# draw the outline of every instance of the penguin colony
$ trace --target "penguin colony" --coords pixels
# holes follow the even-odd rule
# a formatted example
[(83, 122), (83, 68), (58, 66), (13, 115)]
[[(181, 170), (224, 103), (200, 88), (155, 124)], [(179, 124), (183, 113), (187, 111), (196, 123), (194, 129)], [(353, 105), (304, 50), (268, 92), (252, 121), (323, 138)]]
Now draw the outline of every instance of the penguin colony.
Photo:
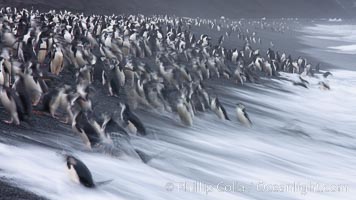
[[(134, 113), (135, 109), (158, 110), (162, 112), (175, 113), (183, 125), (191, 127), (198, 112), (213, 112), (220, 120), (237, 120), (246, 127), (251, 127), (252, 123), (243, 104), (237, 103), (234, 118), (228, 115), (220, 99), (207, 91), (204, 82), (211, 79), (216, 80), (226, 79), (239, 85), (258, 82), (261, 77), (277, 78), (280, 72), (300, 74), (300, 81), (292, 84), (305, 88), (311, 87), (303, 77), (319, 73), (319, 65), (314, 67), (304, 58), (293, 59), (291, 55), (274, 51), (272, 42), (266, 54), (251, 46), (262, 42), (255, 32), (244, 28), (245, 21), (211, 20), (163, 16), (121, 15), (108, 16), (75, 14), (67, 11), (61, 12), (51, 11), (44, 13), (34, 10), (10, 8), (1, 8), (0, 13), (0, 101), (9, 118), (5, 122), (11, 124), (31, 123), (32, 116), (45, 114), (71, 126), (74, 132), (81, 137), (88, 150), (100, 145), (113, 143), (112, 134), (118, 134), (126, 138), (133, 134), (143, 136), (148, 133), (139, 116)], [(117, 98), (119, 116), (115, 116), (116, 111), (108, 114), (94, 113), (94, 95), (100, 89), (110, 98)], [(191, 28), (204, 26), (224, 33), (215, 44), (207, 34), (197, 35)], [(224, 47), (224, 40), (234, 34), (245, 44), (242, 49), (228, 49)], [(270, 24), (260, 21), (253, 21), (262, 29), (274, 27), (273, 30), (282, 32), (288, 29), (285, 24)], [(68, 169), (80, 168), (88, 175), (88, 170), (83, 163), (73, 157), (67, 157)], [(61, 80), (66, 73), (71, 75), (71, 83), (65, 84)], [(90, 187), (95, 186), (89, 174), (87, 179), (83, 185)], [(324, 82), (320, 82), (320, 89), (329, 90), (330, 86)], [(332, 74), (324, 73), (325, 78)], [(99, 119), (96, 114), (102, 115)]]

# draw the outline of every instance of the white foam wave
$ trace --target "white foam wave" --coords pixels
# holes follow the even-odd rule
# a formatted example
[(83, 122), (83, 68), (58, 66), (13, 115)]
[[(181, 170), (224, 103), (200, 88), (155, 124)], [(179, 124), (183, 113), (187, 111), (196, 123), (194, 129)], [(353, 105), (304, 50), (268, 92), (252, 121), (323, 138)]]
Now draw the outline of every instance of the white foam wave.
[[(356, 137), (354, 133), (356, 129), (356, 120), (354, 116), (356, 112), (356, 72), (338, 70), (332, 71), (333, 75), (327, 80), (331, 87), (331, 91), (321, 91), (318, 87), (318, 83), (322, 78), (306, 78), (310, 83), (310, 89), (296, 87), (290, 82), (282, 80), (274, 80), (265, 85), (248, 85), (249, 89), (238, 87), (222, 86), (216, 91), (229, 91), (229, 97), (222, 96), (221, 100), (232, 120), (231, 122), (221, 122), (212, 112), (197, 116), (193, 128), (185, 128), (172, 121), (177, 119), (173, 116), (170, 123), (162, 123), (160, 118), (145, 119), (145, 124), (155, 124), (163, 131), (157, 134), (157, 140), (136, 138), (132, 143), (148, 151), (162, 153), (148, 165), (132, 160), (113, 158), (105, 155), (79, 152), (75, 152), (78, 157), (87, 164), (97, 181), (114, 179), (113, 182), (96, 190), (90, 190), (72, 183), (65, 172), (65, 164), (62, 158), (53, 151), (45, 148), (26, 146), (12, 146), (0, 143), (0, 175), (14, 181), (19, 186), (51, 199), (163, 199), (311, 199), (354, 199), (356, 182), (352, 175), (356, 164)], [(274, 192), (261, 188), (265, 185), (286, 185), (294, 183), (305, 184), (346, 185), (350, 190), (337, 192), (294, 191)], [(234, 105), (241, 101), (246, 104), (247, 110), (254, 125), (252, 129), (243, 128), (236, 119), (234, 112)], [(231, 184), (235, 183), (248, 188), (245, 192), (213, 189), (207, 192), (204, 186), (216, 188), (219, 183)], [(298, 81), (298, 75), (282, 74), (286, 78)], [(201, 184), (203, 188), (194, 187), (195, 183)], [(187, 188), (178, 188), (185, 183)]]

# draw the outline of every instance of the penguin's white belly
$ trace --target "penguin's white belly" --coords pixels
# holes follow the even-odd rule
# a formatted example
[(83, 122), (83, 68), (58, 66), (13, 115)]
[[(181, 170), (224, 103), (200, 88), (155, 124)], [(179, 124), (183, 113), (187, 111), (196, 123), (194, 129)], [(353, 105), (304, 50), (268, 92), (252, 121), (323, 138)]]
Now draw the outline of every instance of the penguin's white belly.
[(184, 106), (185, 105), (178, 105), (177, 108), (178, 113), (181, 120), (185, 125), (192, 126), (193, 122), (192, 116), (191, 115), (188, 111)]
[(112, 46), (111, 38), (109, 36), (105, 41), (105, 46), (109, 48), (113, 47)]
[(249, 127), (251, 126), (249, 121), (245, 116), (243, 111), (239, 108), (236, 109), (237, 115), (237, 117), (240, 122), (244, 125)]
[(25, 77), (25, 82), (27, 90), (31, 92), (31, 100), (33, 104), (37, 104), (38, 103), (40, 99), (42, 94), (42, 90), (39, 84), (34, 81), (33, 78), (27, 77), (26, 79)]
[(85, 100), (81, 101), (81, 106), (84, 111), (88, 111), (92, 109), (92, 104), (90, 100)]
[(173, 74), (170, 70), (169, 72), (163, 72), (162, 75), (167, 81), (171, 83), (173, 78)]
[(45, 59), (46, 55), (46, 50), (40, 50), (38, 53), (38, 61), (39, 63), (43, 63)]
[(66, 96), (63, 92), (62, 90), (58, 95), (51, 100), (50, 105), (50, 112), (53, 117), (54, 117), (55, 114), (57, 110), (61, 105), (62, 104), (62, 100), (64, 97), (62, 96)]
[(67, 43), (71, 43), (72, 42), (72, 38), (70, 34), (70, 32), (69, 34), (68, 32), (64, 34), (64, 38)]
[(1, 102), (7, 111), (11, 113), (15, 111), (16, 111), (16, 106), (15, 102), (10, 100), (7, 96), (5, 92), (1, 92), (0, 94), (0, 98)]
[(266, 72), (268, 76), (272, 76), (272, 69), (270, 65), (266, 65)]
[(119, 83), (121, 87), (125, 85), (125, 80), (126, 82), (125, 77), (125, 76), (124, 72), (117, 69), (116, 74), (119, 81)]
[(128, 121), (128, 130), (133, 134), (137, 134), (137, 129), (135, 125), (130, 122), (132, 121)]
[(2, 72), (0, 72), (0, 86), (4, 85), (5, 81), (4, 73)]
[(59, 53), (56, 53), (55, 57), (54, 58), (51, 63), (51, 72), (57, 75), (58, 75), (61, 70), (62, 70), (63, 58), (63, 54)]
[(262, 71), (262, 68), (260, 64), (258, 63), (255, 64), (255, 65), (259, 71)]
[(78, 52), (76, 58), (76, 60), (79, 66), (81, 67), (87, 64), (87, 62), (85, 61), (81, 52)]
[(59, 105), (62, 109), (66, 109), (68, 107), (69, 103), (67, 97), (69, 96), (65, 95), (61, 95), (59, 98)]
[(235, 52), (232, 57), (232, 62), (235, 63), (237, 62), (237, 56), (238, 56)]
[(70, 179), (74, 182), (78, 184), (80, 184), (80, 180), (78, 175), (76, 171), (72, 165), (71, 164), (69, 169), (67, 168), (68, 169), (68, 173), (70, 177)]
[(222, 110), (220, 109), (222, 108), (217, 108), (216, 107), (215, 112), (219, 119), (225, 119), (225, 117)]
[(16, 40), (13, 34), (11, 33), (4, 33), (3, 39), (5, 44), (5, 45), (10, 46), (14, 45), (16, 41)]

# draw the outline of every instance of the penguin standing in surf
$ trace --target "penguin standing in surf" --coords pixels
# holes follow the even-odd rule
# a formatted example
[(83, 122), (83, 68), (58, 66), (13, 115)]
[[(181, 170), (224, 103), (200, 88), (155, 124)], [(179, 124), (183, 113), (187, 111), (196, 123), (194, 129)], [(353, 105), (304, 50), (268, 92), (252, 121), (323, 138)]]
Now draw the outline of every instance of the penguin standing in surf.
[(216, 97), (211, 100), (211, 111), (212, 109), (215, 113), (219, 118), (219, 119), (226, 120), (230, 120), (225, 109), (221, 104), (218, 98)]
[(177, 105), (176, 103), (176, 108), (181, 121), (184, 125), (188, 126), (192, 126), (193, 124), (193, 116), (191, 112), (189, 111), (189, 107), (188, 102), (185, 101), (184, 98), (180, 98), (178, 101)]
[(133, 113), (131, 111), (128, 105), (129, 104), (124, 104), (120, 103), (121, 109), (121, 118), (127, 126), (128, 129), (131, 133), (136, 134), (146, 135), (146, 130), (143, 124), (139, 118)]
[(236, 109), (237, 117), (241, 124), (243, 124), (245, 126), (250, 128), (252, 125), (252, 123), (246, 111), (246, 109), (244, 105), (240, 103), (238, 103)]

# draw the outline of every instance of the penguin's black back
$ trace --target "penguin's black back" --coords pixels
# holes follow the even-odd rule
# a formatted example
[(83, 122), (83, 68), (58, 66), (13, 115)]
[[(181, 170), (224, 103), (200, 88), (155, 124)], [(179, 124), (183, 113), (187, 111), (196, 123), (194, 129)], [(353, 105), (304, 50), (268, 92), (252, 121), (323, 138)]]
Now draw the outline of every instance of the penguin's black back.
[(105, 127), (105, 132), (108, 133), (113, 133), (111, 132), (119, 133), (123, 135), (128, 136), (128, 133), (112, 119), (110, 119), (107, 123)]
[(95, 184), (93, 180), (92, 175), (90, 171), (84, 163), (80, 160), (72, 156), (68, 156), (67, 159), (67, 166), (69, 169), (73, 166), (79, 178), (80, 183), (84, 185), (86, 187), (92, 188), (95, 187)]
[(92, 146), (93, 146), (100, 143), (101, 141), (100, 137), (96, 130), (95, 130), (91, 124), (88, 119), (82, 111), (77, 118), (76, 128), (80, 130), (81, 129), (83, 130), (85, 134), (88, 138)]

